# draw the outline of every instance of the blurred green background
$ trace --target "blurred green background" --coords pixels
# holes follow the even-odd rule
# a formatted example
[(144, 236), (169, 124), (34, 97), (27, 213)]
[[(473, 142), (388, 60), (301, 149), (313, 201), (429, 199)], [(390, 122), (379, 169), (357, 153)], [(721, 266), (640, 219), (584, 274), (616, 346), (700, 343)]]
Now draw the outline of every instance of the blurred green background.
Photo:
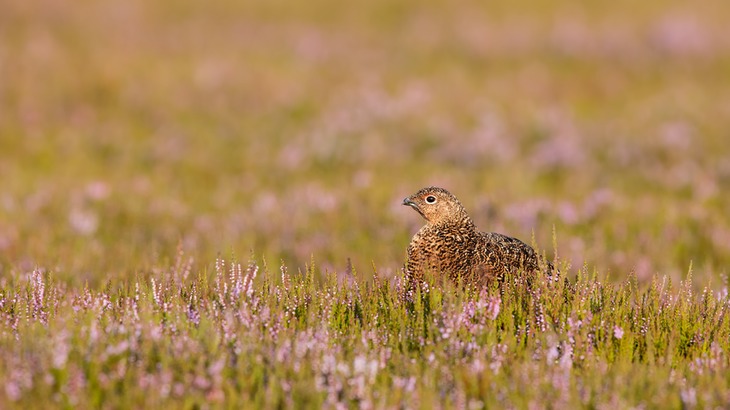
[(313, 258), (322, 269), (343, 271), (349, 257), (357, 270), (367, 275), (373, 263), (387, 276), (401, 268), (409, 239), (422, 223), (418, 215), (400, 204), (402, 198), (427, 185), (440, 185), (457, 194), (482, 230), (503, 232), (536, 243), (552, 255), (554, 226), (559, 257), (620, 279), (634, 271), (642, 282), (657, 273), (679, 279), (693, 263), (695, 277), (718, 284), (730, 261), (730, 45), (729, 7), (725, 0), (628, 2), (478, 1), (211, 1), (87, 1), (75, 2), (5, 0), (0, 17), (0, 276), (43, 267), (70, 283), (96, 282), (149, 272), (175, 258), (177, 245), (202, 265), (211, 265), (217, 253), (262, 259), (276, 267), (282, 259), (293, 271)]

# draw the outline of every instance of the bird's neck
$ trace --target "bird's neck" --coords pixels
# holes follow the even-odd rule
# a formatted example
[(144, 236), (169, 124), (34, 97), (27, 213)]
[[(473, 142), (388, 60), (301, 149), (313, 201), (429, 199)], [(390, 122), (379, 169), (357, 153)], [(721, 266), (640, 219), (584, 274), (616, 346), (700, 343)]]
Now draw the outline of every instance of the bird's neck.
[(451, 228), (457, 228), (461, 230), (470, 230), (477, 231), (476, 226), (468, 215), (462, 215), (455, 218), (451, 218), (439, 221), (435, 223), (430, 224), (432, 228), (436, 229)]

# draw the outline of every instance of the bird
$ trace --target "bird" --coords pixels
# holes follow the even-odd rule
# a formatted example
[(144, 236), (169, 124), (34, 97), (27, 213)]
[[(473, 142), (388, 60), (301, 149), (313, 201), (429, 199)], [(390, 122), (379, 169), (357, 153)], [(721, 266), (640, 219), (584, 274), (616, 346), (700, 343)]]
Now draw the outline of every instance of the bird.
[(403, 200), (402, 204), (411, 207), (425, 219), (425, 225), (413, 236), (407, 249), (407, 260), (405, 268), (405, 276), (411, 290), (423, 282), (425, 273), (429, 272), (438, 278), (447, 277), (458, 283), (485, 287), (494, 282), (502, 283), (508, 275), (520, 273), (532, 274), (542, 268), (549, 276), (554, 270), (553, 264), (542, 257), (530, 246), (520, 240), (503, 234), (492, 232), (480, 232), (462, 204), (455, 196), (445, 189), (433, 186), (424, 188)]

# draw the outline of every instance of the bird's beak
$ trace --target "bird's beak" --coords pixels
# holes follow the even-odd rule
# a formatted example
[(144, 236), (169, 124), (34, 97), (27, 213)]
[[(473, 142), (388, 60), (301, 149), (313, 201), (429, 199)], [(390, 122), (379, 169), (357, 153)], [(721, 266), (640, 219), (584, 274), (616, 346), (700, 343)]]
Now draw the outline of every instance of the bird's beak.
[(416, 203), (413, 201), (408, 197), (403, 200), (402, 205), (409, 206), (415, 208), (417, 208)]
[(427, 219), (423, 212), (421, 210), (416, 202), (410, 199), (410, 197), (408, 197), (403, 200), (402, 205), (408, 206), (412, 208), (418, 213), (425, 219)]

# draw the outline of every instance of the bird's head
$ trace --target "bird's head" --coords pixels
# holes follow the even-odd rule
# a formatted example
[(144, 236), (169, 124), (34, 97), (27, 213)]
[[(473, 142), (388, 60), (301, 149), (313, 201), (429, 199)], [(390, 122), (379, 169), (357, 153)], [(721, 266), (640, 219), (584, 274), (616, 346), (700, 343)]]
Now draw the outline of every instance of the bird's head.
[(404, 199), (402, 204), (411, 207), (415, 210), (431, 225), (439, 225), (445, 223), (459, 223), (464, 222), (471, 223), (466, 211), (457, 198), (445, 189), (437, 187), (427, 187)]

